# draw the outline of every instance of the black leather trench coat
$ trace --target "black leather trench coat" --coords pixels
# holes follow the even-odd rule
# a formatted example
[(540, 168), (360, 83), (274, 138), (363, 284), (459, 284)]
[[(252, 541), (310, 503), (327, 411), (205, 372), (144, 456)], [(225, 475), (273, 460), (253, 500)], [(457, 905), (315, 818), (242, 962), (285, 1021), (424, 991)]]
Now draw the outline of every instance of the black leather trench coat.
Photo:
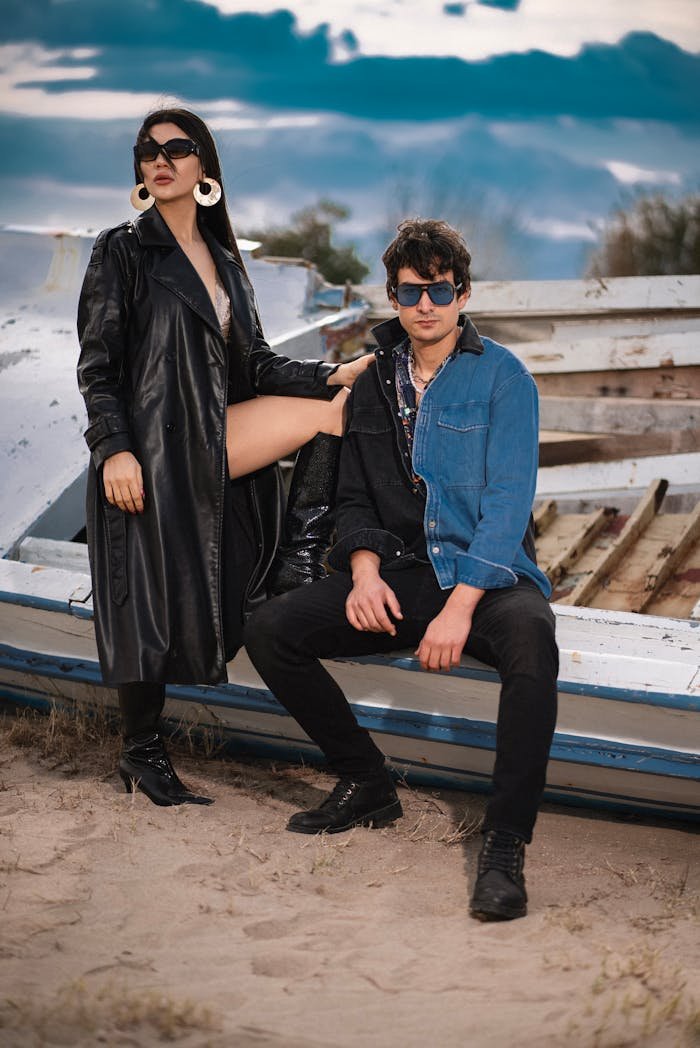
[[(222, 535), (225, 487), (228, 475), (225, 448), (226, 401), (249, 399), (259, 394), (282, 394), (330, 399), (339, 389), (325, 384), (334, 367), (318, 361), (293, 361), (272, 352), (261, 334), (251, 285), (237, 260), (201, 226), (232, 307), (231, 335), (226, 342), (205, 286), (154, 206), (135, 221), (101, 233), (95, 242), (79, 301), (78, 326), (81, 348), (77, 376), (88, 412), (87, 442), (91, 453), (87, 502), (87, 523), (97, 644), (104, 683), (113, 685), (133, 681), (212, 684), (226, 680), (222, 609)], [(258, 556), (247, 594), (259, 593), (279, 535), (281, 491), (275, 466), (250, 476)], [(132, 451), (143, 467), (145, 513), (132, 516), (107, 503), (100, 472), (106, 458), (123, 449)], [(236, 387), (230, 396), (230, 377)]]

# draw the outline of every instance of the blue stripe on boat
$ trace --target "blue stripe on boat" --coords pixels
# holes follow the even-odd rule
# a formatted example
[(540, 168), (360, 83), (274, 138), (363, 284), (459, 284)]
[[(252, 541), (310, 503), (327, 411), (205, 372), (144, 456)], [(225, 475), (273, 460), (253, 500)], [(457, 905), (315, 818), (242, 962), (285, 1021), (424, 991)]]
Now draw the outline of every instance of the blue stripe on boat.
[[(557, 733), (551, 748), (550, 759), (569, 763), (603, 767), (700, 781), (700, 756), (692, 753)], [(353, 708), (360, 723), (369, 730), (380, 733), (495, 752), (496, 728), (494, 723), (415, 711), (378, 708), (353, 702)], [(184, 686), (168, 686), (167, 695), (175, 700), (288, 717), (288, 713), (267, 689), (228, 683), (218, 687)], [(37, 676), (59, 678), (103, 687), (98, 664), (94, 662), (48, 656), (0, 645), (0, 666), (20, 672), (30, 671)], [(7, 697), (15, 697), (22, 693), (9, 694), (0, 690)]]

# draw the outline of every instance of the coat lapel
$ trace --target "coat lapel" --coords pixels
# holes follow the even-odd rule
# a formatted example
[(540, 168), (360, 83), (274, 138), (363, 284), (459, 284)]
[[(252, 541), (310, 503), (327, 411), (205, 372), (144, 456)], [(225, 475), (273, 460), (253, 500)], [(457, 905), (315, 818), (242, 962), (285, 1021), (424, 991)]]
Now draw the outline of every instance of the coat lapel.
[(144, 247), (155, 247), (168, 249), (152, 268), (152, 278), (176, 295), (216, 333), (221, 337), (221, 328), (211, 299), (196, 270), (182, 250), (162, 217), (154, 206), (140, 216), (134, 224), (139, 240)]
[(255, 334), (256, 305), (252, 286), (232, 253), (221, 245), (206, 229), (202, 227), (202, 233), (208, 245), (222, 283), (229, 297), (231, 308), (232, 335), (245, 352), (249, 349)]

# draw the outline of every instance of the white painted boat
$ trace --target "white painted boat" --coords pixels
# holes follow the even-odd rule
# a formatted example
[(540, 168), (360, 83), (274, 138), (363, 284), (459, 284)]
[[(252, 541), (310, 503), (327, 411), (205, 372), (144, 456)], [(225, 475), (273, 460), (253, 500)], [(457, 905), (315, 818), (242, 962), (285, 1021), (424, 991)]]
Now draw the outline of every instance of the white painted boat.
[[(3, 490), (0, 505), (0, 556), (10, 555), (17, 542), (28, 532), (48, 538), (74, 537), (83, 526), (88, 451), (82, 434), (86, 425), (84, 406), (75, 382), (78, 351), (76, 320), (78, 295), (95, 234), (0, 226), (0, 478)], [(242, 252), (255, 287), (262, 319), (271, 345), (276, 351), (292, 357), (336, 360), (357, 349), (364, 331), (365, 306), (356, 300), (344, 307), (342, 290), (327, 289), (312, 266), (253, 257), (255, 242), (242, 242)]]
[[(89, 248), (88, 238), (0, 232), (0, 365), (1, 369), (0, 460), (3, 488), (0, 516), (0, 661), (0, 700), (43, 707), (52, 702), (90, 702), (115, 707), (116, 693), (102, 686), (95, 646), (86, 546), (73, 541), (83, 524), (82, 476), (87, 456), (83, 440), (83, 408), (75, 386), (75, 298)], [(700, 812), (700, 606), (668, 610), (663, 602), (678, 598), (656, 590), (662, 558), (680, 578), (699, 573), (695, 518), (658, 524), (659, 540), (647, 576), (662, 613), (642, 615), (625, 608), (555, 604), (561, 659), (559, 718), (549, 768), (547, 795), (552, 800), (698, 820)], [(487, 790), (494, 758), (498, 679), (495, 671), (468, 658), (451, 674), (424, 674), (412, 654), (397, 652), (395, 656), (335, 662), (332, 667), (361, 720), (373, 733), (395, 767), (411, 781)], [(166, 716), (217, 729), (235, 750), (314, 761), (319, 755), (300, 729), (270, 695), (242, 652), (229, 666), (229, 684), (216, 688), (169, 688)], [(607, 602), (610, 591), (605, 573), (616, 556), (593, 506), (576, 506), (561, 532), (544, 527), (557, 516), (548, 497), (538, 519), (543, 543), (564, 602), (577, 597), (587, 571)], [(526, 307), (532, 297), (494, 285), (497, 301)], [(272, 336), (273, 346), (305, 332), (291, 324)], [(669, 543), (683, 543), (685, 562), (667, 561)], [(688, 288), (671, 286), (680, 310), (687, 310)], [(572, 309), (572, 288), (562, 288), (563, 314)], [(253, 276), (265, 316), (263, 277)], [(691, 462), (680, 483), (698, 481)], [(317, 316), (310, 328), (321, 333), (325, 326)], [(290, 267), (293, 282), (309, 275)], [(625, 546), (636, 525), (621, 530)], [(584, 571), (577, 558), (582, 552), (590, 559)], [(560, 483), (575, 502), (572, 483)], [(331, 348), (328, 337), (318, 354)]]
[[(548, 772), (546, 798), (558, 802), (700, 821), (700, 622), (555, 604), (561, 659), (558, 721)], [(495, 752), (495, 730), (499, 682), (495, 671), (466, 657), (452, 674), (425, 674), (411, 653), (398, 652), (393, 656), (338, 661), (330, 666), (350, 700), (360, 721), (372, 731), (396, 770), (412, 782), (479, 790), (487, 790)], [(53, 567), (16, 561), (0, 560), (0, 699), (43, 708), (50, 703), (88, 702), (115, 708), (116, 693), (102, 686), (94, 641), (89, 574), (75, 569), (86, 555), (72, 543), (42, 543), (40, 558), (69, 566)], [(229, 666), (229, 684), (218, 687), (168, 687), (166, 717), (213, 729), (237, 752), (313, 761), (321, 756), (261, 682), (243, 652)]]

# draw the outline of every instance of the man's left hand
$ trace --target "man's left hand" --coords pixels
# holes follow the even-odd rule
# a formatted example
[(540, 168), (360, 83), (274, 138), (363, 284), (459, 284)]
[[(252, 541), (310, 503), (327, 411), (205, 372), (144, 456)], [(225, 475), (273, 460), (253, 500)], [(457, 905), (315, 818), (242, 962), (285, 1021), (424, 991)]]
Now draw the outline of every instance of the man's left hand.
[(452, 667), (458, 665), (471, 629), (473, 612), (484, 591), (464, 584), (457, 584), (441, 612), (430, 622), (415, 654), (420, 660), (422, 668), (429, 671), (450, 671)]
[(333, 374), (328, 377), (327, 384), (331, 386), (339, 385), (347, 388), (351, 388), (359, 375), (375, 362), (375, 357), (374, 353), (368, 353), (352, 361), (340, 365)]

